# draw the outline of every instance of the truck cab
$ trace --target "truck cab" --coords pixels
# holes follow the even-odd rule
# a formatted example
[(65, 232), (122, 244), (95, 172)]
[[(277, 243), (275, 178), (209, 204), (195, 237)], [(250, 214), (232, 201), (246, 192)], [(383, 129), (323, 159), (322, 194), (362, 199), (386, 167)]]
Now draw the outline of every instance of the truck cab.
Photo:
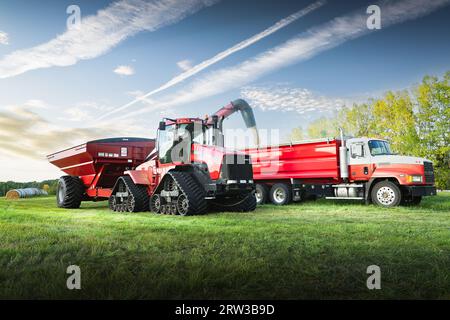
[(434, 176), (433, 165), (431, 161), (424, 158), (398, 155), (392, 152), (389, 142), (381, 139), (361, 138), (352, 138), (346, 140), (348, 168), (348, 182), (353, 183), (363, 183), (367, 193), (365, 197), (378, 204), (386, 206), (394, 206), (403, 203), (409, 203), (416, 204), (420, 202), (422, 196), (435, 195), (436, 191), (434, 184)]

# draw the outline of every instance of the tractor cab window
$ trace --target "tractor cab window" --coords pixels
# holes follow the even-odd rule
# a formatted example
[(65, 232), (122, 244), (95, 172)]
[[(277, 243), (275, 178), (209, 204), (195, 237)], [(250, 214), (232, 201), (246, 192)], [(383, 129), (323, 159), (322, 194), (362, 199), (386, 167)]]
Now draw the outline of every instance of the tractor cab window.
[(176, 129), (176, 125), (168, 125), (165, 130), (160, 130), (159, 133), (159, 143), (158, 148), (159, 156), (161, 163), (170, 163), (171, 161), (171, 150), (173, 146), (174, 142), (175, 135)]
[(371, 155), (373, 156), (382, 155), (389, 155), (393, 154), (391, 151), (389, 143), (385, 141), (379, 140), (370, 140), (368, 143)]

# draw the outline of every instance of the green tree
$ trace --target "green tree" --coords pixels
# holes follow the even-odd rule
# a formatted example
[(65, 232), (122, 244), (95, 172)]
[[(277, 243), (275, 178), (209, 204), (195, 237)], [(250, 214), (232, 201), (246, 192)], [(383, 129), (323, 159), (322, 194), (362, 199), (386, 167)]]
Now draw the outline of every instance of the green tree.
[(372, 134), (374, 137), (386, 139), (390, 141), (392, 147), (396, 152), (407, 155), (413, 155), (415, 151), (419, 141), (417, 133), (414, 112), (414, 104), (407, 90), (395, 93), (391, 92), (387, 92), (384, 97), (373, 101), (373, 122), (371, 126), (373, 130)]
[(321, 138), (334, 137), (338, 135), (338, 124), (336, 119), (334, 118), (321, 117), (314, 121), (309, 124), (307, 128), (307, 133), (309, 138), (313, 139), (317, 138)]
[(297, 127), (292, 129), (290, 134), (289, 135), (289, 141), (291, 142), (300, 141), (304, 139), (304, 133), (302, 127)]
[(417, 154), (430, 159), (434, 162), (436, 177), (436, 185), (440, 188), (450, 188), (450, 83), (450, 71), (448, 71), (440, 81), (437, 77), (426, 76), (420, 85), (418, 85), (414, 93), (417, 101), (416, 121), (418, 130), (419, 144), (416, 150)]

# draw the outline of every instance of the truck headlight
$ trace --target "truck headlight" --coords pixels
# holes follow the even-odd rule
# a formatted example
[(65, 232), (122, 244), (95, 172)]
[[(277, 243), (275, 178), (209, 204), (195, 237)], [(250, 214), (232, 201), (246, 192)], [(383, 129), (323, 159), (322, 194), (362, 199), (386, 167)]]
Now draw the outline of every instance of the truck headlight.
[(421, 183), (422, 181), (422, 176), (420, 175), (408, 175), (407, 178), (407, 180), (409, 183), (414, 182)]

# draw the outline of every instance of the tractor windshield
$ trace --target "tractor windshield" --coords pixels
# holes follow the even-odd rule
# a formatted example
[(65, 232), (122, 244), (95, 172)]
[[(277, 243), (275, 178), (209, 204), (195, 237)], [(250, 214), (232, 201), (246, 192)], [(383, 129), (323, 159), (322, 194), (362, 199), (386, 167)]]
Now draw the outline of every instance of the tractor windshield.
[(385, 141), (379, 140), (370, 140), (368, 143), (370, 151), (372, 156), (383, 155), (389, 155), (393, 154), (391, 151), (389, 143)]

